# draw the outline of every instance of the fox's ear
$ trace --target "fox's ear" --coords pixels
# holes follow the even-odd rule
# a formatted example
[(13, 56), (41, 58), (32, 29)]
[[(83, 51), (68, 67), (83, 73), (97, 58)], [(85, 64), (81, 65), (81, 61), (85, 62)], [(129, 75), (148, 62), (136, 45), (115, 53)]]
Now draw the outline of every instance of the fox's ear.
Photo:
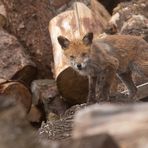
[(84, 36), (82, 40), (85, 45), (91, 45), (92, 43), (93, 38), (93, 34), (94, 33), (90, 32), (88, 33)]
[(58, 36), (58, 38), (57, 38), (59, 43), (61, 46), (61, 48), (65, 50), (65, 49), (69, 47), (70, 41), (66, 38), (62, 36)]

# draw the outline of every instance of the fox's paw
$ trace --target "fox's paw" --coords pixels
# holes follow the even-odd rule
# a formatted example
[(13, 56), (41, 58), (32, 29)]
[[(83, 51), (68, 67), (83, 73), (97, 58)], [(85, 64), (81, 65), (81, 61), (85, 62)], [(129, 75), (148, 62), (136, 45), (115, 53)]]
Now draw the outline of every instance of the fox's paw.
[(128, 95), (128, 99), (132, 101), (136, 101), (136, 95)]

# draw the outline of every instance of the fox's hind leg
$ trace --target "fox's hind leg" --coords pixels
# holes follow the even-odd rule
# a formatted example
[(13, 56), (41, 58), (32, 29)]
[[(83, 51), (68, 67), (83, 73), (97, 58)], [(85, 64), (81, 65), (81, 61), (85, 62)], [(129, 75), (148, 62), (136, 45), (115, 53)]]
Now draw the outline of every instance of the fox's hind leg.
[(144, 77), (147, 77), (148, 79), (148, 57), (147, 55), (147, 59), (143, 60), (145, 59), (141, 59), (137, 58), (137, 62), (136, 60), (133, 64), (133, 68), (135, 72)]
[(130, 70), (127, 71), (127, 72), (119, 74), (118, 75), (121, 80), (126, 86), (129, 92), (129, 98), (131, 98), (131, 99), (135, 97), (137, 90), (137, 88), (134, 83), (132, 79), (132, 75)]

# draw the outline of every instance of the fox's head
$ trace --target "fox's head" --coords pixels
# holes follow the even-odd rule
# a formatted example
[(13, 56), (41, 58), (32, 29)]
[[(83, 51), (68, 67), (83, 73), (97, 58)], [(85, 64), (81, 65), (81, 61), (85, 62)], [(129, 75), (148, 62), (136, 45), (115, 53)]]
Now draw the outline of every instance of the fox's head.
[(93, 38), (93, 33), (87, 33), (83, 38), (79, 40), (75, 40), (71, 41), (66, 38), (62, 36), (58, 36), (58, 38), (57, 38), (60, 45), (64, 52), (64, 54), (67, 58), (70, 63), (71, 66), (75, 69), (80, 71), (85, 70), (87, 66), (90, 59), (90, 50)]

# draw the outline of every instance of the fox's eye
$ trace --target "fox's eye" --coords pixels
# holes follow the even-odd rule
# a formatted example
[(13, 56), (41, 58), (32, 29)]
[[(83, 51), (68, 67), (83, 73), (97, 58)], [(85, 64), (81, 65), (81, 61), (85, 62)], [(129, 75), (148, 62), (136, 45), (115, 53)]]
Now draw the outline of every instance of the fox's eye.
[(74, 59), (74, 56), (72, 55), (69, 57), (72, 59)]
[(88, 53), (82, 53), (82, 57), (85, 57), (87, 54)]

